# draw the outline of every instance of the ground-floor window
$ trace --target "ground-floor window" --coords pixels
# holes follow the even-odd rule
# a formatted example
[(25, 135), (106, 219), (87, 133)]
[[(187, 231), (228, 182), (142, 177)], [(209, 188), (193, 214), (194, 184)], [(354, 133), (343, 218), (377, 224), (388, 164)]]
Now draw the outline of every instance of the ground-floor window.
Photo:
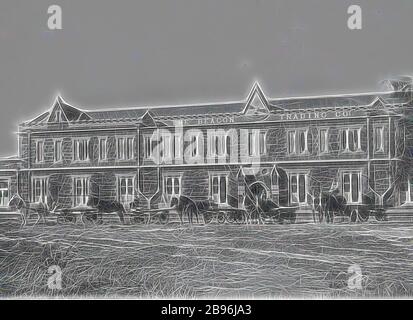
[(400, 204), (413, 203), (413, 177), (409, 175), (407, 178), (405, 178), (401, 185), (400, 198)]
[(362, 193), (361, 176), (361, 172), (344, 172), (342, 178), (342, 183), (343, 195), (346, 199), (348, 203), (361, 203), (362, 199)]
[(306, 204), (307, 202), (307, 173), (290, 173), (289, 179), (290, 193), (290, 202), (293, 204)]
[(9, 181), (7, 180), (0, 180), (0, 205), (1, 207), (8, 206), (9, 198)]
[(227, 202), (227, 188), (228, 176), (226, 175), (212, 175), (210, 179), (211, 179), (210, 183), (211, 187), (211, 197), (214, 202), (220, 204), (226, 204)]
[(124, 205), (129, 204), (134, 200), (134, 177), (132, 176), (120, 176), (122, 177), (118, 177), (118, 201)]
[(47, 203), (47, 178), (45, 177), (37, 177), (32, 179), (32, 201), (37, 203), (41, 202), (43, 203)]
[(89, 192), (89, 177), (78, 177), (74, 178), (74, 204), (75, 206), (86, 205), (87, 203)]
[(164, 179), (164, 194), (168, 203), (170, 203), (170, 202), (173, 197), (179, 197), (181, 193), (181, 176), (177, 175), (173, 175), (175, 176), (165, 176)]

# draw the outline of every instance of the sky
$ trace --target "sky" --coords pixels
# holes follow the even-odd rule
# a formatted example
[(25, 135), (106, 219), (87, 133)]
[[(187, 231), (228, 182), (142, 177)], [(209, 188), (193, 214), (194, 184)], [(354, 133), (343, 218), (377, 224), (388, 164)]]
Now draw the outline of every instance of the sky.
[[(56, 95), (60, 93), (66, 101), (79, 108), (90, 109), (100, 108), (183, 104), (241, 100), (245, 99), (254, 81), (259, 81), (266, 95), (273, 98), (282, 97), (381, 91), (380, 80), (413, 73), (413, 36), (413, 0), (360, 0), (356, 1), (332, 0), (129, 0), (108, 1), (104, 0), (0, 0), (0, 101), (2, 113), (0, 119), (0, 156), (8, 156), (17, 153), (17, 124), (32, 118), (50, 108)], [(351, 30), (347, 27), (348, 7), (354, 3), (362, 7), (362, 30)], [(53, 3), (62, 7), (62, 30), (48, 30), (48, 10)]]

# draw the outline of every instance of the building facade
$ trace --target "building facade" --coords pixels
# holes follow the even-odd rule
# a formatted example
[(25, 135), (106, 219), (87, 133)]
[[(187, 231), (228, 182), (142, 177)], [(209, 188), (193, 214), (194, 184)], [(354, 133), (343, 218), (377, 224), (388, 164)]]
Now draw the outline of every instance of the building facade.
[(211, 199), (220, 206), (243, 207), (246, 187), (258, 182), (269, 197), (282, 206), (297, 206), (310, 209), (320, 193), (335, 189), (346, 198), (348, 203), (363, 203), (363, 194), (372, 194), (378, 203), (394, 207), (413, 205), (413, 172), (410, 168), (413, 132), (411, 128), (412, 92), (411, 82), (402, 79), (390, 82), (391, 90), (380, 93), (278, 99), (267, 98), (258, 84), (254, 85), (246, 99), (239, 102), (182, 106), (119, 108), (103, 110), (85, 110), (72, 106), (58, 96), (51, 108), (34, 119), (20, 124), (18, 132), (18, 156), (0, 160), (0, 207), (6, 207), (11, 195), (17, 192), (28, 201), (70, 207), (86, 204), (88, 197), (94, 195), (102, 199), (120, 201), (127, 210), (131, 201), (138, 200), (143, 206), (152, 207), (168, 206), (173, 195), (185, 195), (195, 199)]

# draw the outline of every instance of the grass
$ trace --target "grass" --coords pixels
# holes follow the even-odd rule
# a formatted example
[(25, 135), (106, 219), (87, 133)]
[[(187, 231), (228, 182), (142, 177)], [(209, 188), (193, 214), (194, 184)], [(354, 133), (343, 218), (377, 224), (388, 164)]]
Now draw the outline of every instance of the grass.
[[(0, 296), (5, 297), (110, 297), (163, 298), (230, 298), (349, 297), (411, 297), (413, 293), (413, 226), (387, 223), (369, 223), (371, 224), (303, 225), (253, 225), (165, 226), (153, 225), (135, 226), (105, 225), (94, 227), (51, 225), (28, 226), (22, 229), (15, 225), (6, 224), (0, 225)], [(52, 265), (58, 265), (62, 271), (62, 290), (50, 290), (46, 284), (49, 277), (48, 268)], [(359, 265), (362, 273), (362, 289), (350, 289), (347, 284), (350, 275), (348, 268), (355, 264)]]

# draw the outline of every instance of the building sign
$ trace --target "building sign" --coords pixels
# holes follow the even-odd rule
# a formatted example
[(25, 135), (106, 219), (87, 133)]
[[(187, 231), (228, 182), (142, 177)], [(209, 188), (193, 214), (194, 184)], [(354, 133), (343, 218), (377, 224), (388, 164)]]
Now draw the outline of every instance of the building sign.
[(356, 117), (364, 116), (365, 115), (364, 111), (346, 108), (337, 108), (324, 111), (319, 109), (312, 111), (295, 111), (279, 113), (271, 113), (264, 115), (251, 116), (251, 115), (218, 116), (204, 117), (196, 119), (184, 119), (184, 125), (188, 126), (189, 125), (199, 126), (208, 125), (224, 125), (234, 123), (244, 123), (258, 121), (296, 121), (315, 120), (332, 119)]

